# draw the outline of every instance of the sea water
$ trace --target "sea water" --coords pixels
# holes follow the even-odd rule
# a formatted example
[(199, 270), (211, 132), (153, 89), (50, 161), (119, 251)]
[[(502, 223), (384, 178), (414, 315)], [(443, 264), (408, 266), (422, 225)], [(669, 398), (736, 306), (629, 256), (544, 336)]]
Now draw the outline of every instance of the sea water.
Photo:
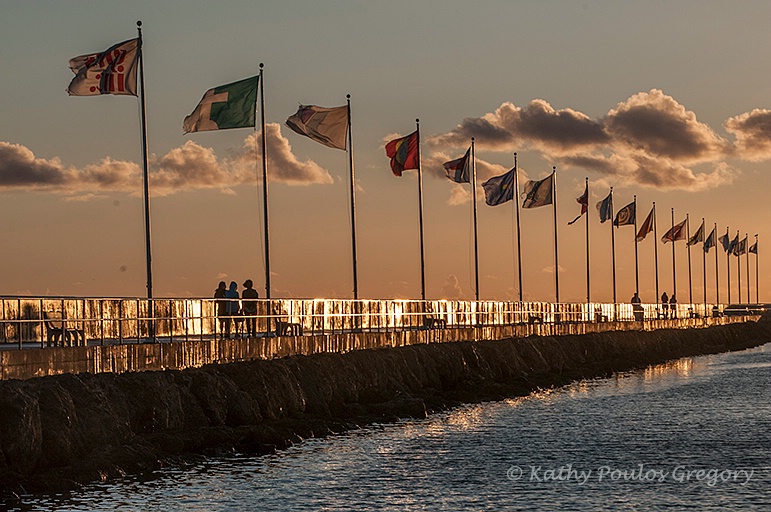
[(771, 510), (771, 348), (770, 344), (746, 351), (683, 359), (604, 379), (586, 380), (556, 389), (539, 391), (523, 398), (464, 406), (419, 420), (372, 426), (323, 439), (311, 439), (273, 455), (211, 458), (195, 464), (173, 467), (149, 475), (93, 484), (67, 495), (23, 498), (20, 510), (93, 510), (214, 511), (261, 510), (617, 510)]

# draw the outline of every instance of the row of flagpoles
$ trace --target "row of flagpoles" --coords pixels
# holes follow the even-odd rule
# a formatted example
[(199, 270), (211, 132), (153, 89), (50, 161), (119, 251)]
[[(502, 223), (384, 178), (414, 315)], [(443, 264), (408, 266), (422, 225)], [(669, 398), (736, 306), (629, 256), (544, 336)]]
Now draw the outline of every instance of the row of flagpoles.
[[(103, 52), (78, 56), (68, 62), (75, 75), (67, 90), (70, 95), (83, 96), (106, 94), (139, 96), (141, 105), (141, 129), (143, 156), (144, 209), (148, 298), (153, 298), (148, 162), (141, 22), (137, 22), (138, 37), (115, 45)], [(266, 139), (263, 64), (259, 75), (207, 90), (194, 110), (183, 122), (184, 133), (247, 127), (256, 128), (257, 94), (259, 90), (261, 119), (261, 144), (266, 297), (271, 298), (270, 245), (268, 207), (268, 172)], [(350, 186), (353, 297), (358, 300), (358, 270), (356, 232), (355, 181), (351, 122), (351, 102), (348, 94), (346, 106), (329, 108), (302, 104), (296, 113), (286, 120), (286, 125), (295, 132), (331, 148), (347, 151)], [(416, 131), (388, 142), (385, 149), (393, 174), (400, 177), (405, 170), (418, 170), (419, 233), (422, 300), (426, 298), (425, 262), (423, 238), (423, 196), (419, 120), (416, 120)], [(635, 297), (639, 296), (638, 244), (652, 231), (656, 239), (656, 204), (638, 231), (636, 195), (632, 202), (614, 213), (612, 186), (608, 196), (597, 203), (601, 224), (613, 218), (611, 233), (613, 302), (617, 303), (615, 244), (615, 227), (633, 225), (635, 230)], [(521, 207), (526, 209), (552, 205), (554, 226), (554, 255), (555, 301), (560, 303), (559, 286), (558, 235), (556, 205), (556, 166), (550, 175), (540, 180), (529, 180), (523, 186)], [(703, 243), (704, 301), (706, 305), (706, 254), (717, 242), (717, 224), (706, 238), (704, 220), (694, 235), (690, 236), (689, 217), (676, 225), (672, 208), (672, 226), (661, 239), (663, 243), (672, 242), (673, 296), (677, 288), (674, 242), (686, 239), (688, 247), (689, 303), (693, 303), (691, 277), (690, 246)], [(444, 163), (445, 174), (453, 183), (471, 183), (473, 214), (475, 297), (479, 301), (479, 268), (474, 138), (463, 157)], [(482, 182), (486, 205), (497, 206), (520, 196), (517, 168), (517, 156), (515, 152), (513, 169), (504, 174)], [(756, 301), (758, 301), (757, 234), (754, 245), (748, 247), (748, 237), (730, 239), (728, 231), (719, 239), (728, 257), (728, 302), (731, 302), (730, 255), (756, 254)], [(591, 303), (588, 203), (589, 199), (589, 182), (587, 177), (585, 191), (577, 200), (582, 211), (569, 225), (586, 215), (586, 300)], [(516, 200), (516, 211), (519, 301), (523, 301), (520, 219), (520, 202)], [(656, 296), (659, 297), (658, 250), (654, 242)], [(716, 302), (720, 303), (717, 250), (715, 256)], [(747, 299), (749, 303), (749, 259), (747, 255)], [(739, 298), (741, 302), (741, 271), (739, 267)]]

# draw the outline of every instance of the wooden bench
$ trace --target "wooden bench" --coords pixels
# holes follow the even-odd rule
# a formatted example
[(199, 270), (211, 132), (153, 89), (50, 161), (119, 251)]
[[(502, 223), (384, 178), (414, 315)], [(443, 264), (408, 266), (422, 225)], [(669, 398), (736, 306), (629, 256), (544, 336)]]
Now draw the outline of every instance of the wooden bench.
[(276, 326), (275, 331), (276, 335), (281, 336), (283, 335), (288, 336), (302, 336), (303, 332), (302, 325), (298, 323), (291, 322), (287, 320), (276, 320)]
[(47, 332), (47, 346), (75, 346), (86, 345), (86, 339), (84, 330), (67, 326), (66, 321), (60, 318), (51, 318), (47, 312), (43, 311), (42, 314), (43, 318), (43, 322)]

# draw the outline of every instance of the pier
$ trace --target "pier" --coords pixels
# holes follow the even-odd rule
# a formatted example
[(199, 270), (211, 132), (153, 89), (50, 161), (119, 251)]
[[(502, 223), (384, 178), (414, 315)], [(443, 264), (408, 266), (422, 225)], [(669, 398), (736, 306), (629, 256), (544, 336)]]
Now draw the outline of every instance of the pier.
[[(432, 343), (509, 339), (533, 336), (559, 336), (618, 331), (650, 331), (662, 329), (694, 329), (758, 319), (755, 310), (736, 315), (724, 315), (727, 306), (719, 304), (679, 304), (666, 312), (657, 304), (643, 304), (636, 308), (631, 304), (420, 300), (275, 299), (255, 301), (257, 313), (251, 316), (217, 317), (217, 302), (213, 299), (146, 299), (140, 298), (4, 297), (0, 301), (0, 380), (21, 379), (68, 373), (115, 373), (188, 369), (214, 363), (220, 364), (324, 353), (346, 353), (351, 351)], [(244, 331), (247, 317), (256, 323), (256, 334), (249, 336)], [(223, 331), (223, 322), (232, 322), (228, 337)]]

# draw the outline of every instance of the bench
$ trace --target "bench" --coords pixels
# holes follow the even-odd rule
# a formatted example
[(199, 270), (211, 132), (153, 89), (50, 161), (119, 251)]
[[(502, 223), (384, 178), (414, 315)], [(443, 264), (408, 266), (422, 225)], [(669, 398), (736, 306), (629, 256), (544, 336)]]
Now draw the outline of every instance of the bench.
[(438, 318), (432, 317), (424, 317), (424, 326), (429, 329), (434, 328), (446, 328), (447, 323), (445, 319)]
[(60, 318), (51, 318), (47, 312), (43, 311), (42, 314), (43, 318), (43, 322), (47, 332), (47, 346), (75, 346), (86, 345), (86, 339), (84, 330), (67, 326), (66, 321)]
[(275, 331), (276, 335), (280, 336), (284, 335), (289, 336), (303, 336), (303, 331), (301, 324), (283, 320), (276, 320), (276, 326)]

